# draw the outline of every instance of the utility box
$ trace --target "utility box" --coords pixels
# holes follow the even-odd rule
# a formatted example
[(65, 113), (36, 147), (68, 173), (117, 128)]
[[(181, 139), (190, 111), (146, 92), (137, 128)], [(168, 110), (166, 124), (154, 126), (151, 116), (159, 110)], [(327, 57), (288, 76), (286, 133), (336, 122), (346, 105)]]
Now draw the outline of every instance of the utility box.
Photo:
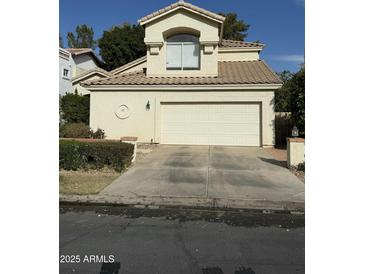
[(290, 167), (294, 166), (296, 167), (300, 164), (305, 162), (305, 139), (303, 138), (287, 138), (287, 166)]

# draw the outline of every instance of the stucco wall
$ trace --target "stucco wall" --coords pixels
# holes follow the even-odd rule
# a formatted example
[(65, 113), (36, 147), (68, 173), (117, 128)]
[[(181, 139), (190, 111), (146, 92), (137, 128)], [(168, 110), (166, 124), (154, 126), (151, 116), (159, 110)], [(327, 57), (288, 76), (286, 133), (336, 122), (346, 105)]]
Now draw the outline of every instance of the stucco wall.
[(240, 51), (242, 52), (236, 51), (225, 51), (219, 50), (218, 53), (218, 61), (248, 61), (259, 60), (259, 52), (257, 51)]
[(72, 88), (72, 86), (71, 79), (67, 79), (63, 77), (63, 68), (68, 69), (70, 74), (70, 78), (71, 78), (72, 68), (71, 62), (70, 60), (72, 59), (67, 60), (63, 58), (59, 57), (59, 93), (60, 95), (64, 95), (67, 92), (71, 92)]
[(72, 77), (75, 77), (85, 71), (90, 70), (96, 67), (97, 67), (97, 65), (94, 60), (90, 55), (82, 54), (84, 55), (74, 56), (73, 59), (73, 66)]
[(125, 73), (135, 72), (136, 71), (140, 71), (147, 67), (147, 63), (145, 62), (142, 63), (127, 69), (121, 72), (115, 73), (115, 75), (117, 75)]
[[(86, 88), (80, 85), (80, 82), (76, 82), (72, 87), (72, 92), (75, 93), (77, 89), (77, 93), (81, 95), (86, 95), (90, 94), (90, 91)], [(83, 81), (89, 81), (98, 79), (102, 78), (106, 78), (99, 75), (92, 75), (94, 76), (90, 76), (83, 79), (82, 79), (81, 83)]]
[(304, 139), (300, 138), (297, 139), (293, 138), (288, 138), (287, 143), (287, 163), (288, 167), (295, 166), (295, 167), (299, 165), (300, 164), (305, 162), (305, 146)]
[[(167, 75), (171, 76), (178, 75), (211, 76), (216, 76), (218, 72), (217, 62), (218, 50), (217, 46), (219, 39), (219, 25), (218, 23), (201, 16), (182, 10), (172, 13), (145, 25), (145, 41), (147, 45), (154, 43), (159, 43), (162, 45), (158, 47), (158, 55), (152, 55), (149, 49), (147, 51), (147, 76), (157, 76)], [(195, 32), (200, 34), (199, 41), (201, 44), (201, 49), (200, 70), (186, 70), (182, 71), (176, 70), (166, 70), (166, 40), (167, 36), (178, 33), (190, 32), (189, 31)], [(203, 44), (208, 42), (215, 45), (212, 53), (204, 53), (203, 48), (204, 48)]]
[[(90, 126), (94, 129), (101, 128), (105, 130), (107, 139), (118, 139), (122, 136), (137, 136), (139, 142), (150, 142), (151, 138), (155, 142), (160, 142), (161, 106), (161, 102), (243, 102), (258, 102), (262, 104), (262, 112), (261, 116), (262, 122), (262, 127), (261, 131), (262, 137), (262, 145), (266, 146), (270, 146), (274, 145), (274, 119), (275, 119), (273, 102), (274, 98), (274, 91), (215, 91), (210, 91), (92, 91), (90, 95)], [(115, 110), (121, 105), (127, 105), (130, 111), (130, 116), (125, 119), (119, 119), (115, 114)], [(146, 105), (149, 100), (150, 104), (150, 110), (146, 110)]]

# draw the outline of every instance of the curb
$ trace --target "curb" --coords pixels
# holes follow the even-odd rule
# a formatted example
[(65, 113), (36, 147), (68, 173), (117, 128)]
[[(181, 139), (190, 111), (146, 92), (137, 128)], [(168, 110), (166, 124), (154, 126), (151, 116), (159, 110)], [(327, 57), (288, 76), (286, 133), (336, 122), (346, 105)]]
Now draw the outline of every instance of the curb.
[(108, 206), (129, 206), (155, 208), (160, 206), (164, 207), (168, 206), (190, 208), (215, 209), (235, 209), (252, 210), (269, 211), (296, 212), (299, 214), (304, 213), (305, 209), (305, 203), (298, 202), (284, 201), (254, 200), (227, 199), (225, 198), (207, 198), (185, 197), (162, 197), (158, 196), (152, 197), (132, 197), (103, 195), (60, 195), (59, 200), (60, 204), (68, 205), (72, 204), (81, 205)]

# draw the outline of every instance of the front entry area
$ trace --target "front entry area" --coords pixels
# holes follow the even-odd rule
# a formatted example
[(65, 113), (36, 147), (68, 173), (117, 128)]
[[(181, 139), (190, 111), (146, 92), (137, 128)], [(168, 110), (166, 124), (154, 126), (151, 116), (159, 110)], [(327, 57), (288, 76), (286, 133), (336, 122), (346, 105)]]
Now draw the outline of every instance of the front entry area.
[(228, 103), (224, 102), (220, 103), (202, 102), (197, 103), (161, 103), (161, 144), (206, 145), (247, 146), (261, 146), (261, 136), (260, 132), (261, 126), (261, 105), (258, 103)]

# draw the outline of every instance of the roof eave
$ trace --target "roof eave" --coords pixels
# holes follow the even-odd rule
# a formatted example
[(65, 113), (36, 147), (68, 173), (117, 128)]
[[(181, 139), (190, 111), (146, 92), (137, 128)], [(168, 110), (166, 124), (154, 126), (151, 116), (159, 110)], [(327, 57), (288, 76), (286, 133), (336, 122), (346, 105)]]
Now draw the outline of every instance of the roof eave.
[(258, 51), (262, 51), (263, 49), (263, 47), (218, 47), (218, 52), (245, 52)]
[(137, 22), (142, 26), (147, 24), (158, 19), (171, 13), (179, 9), (184, 9), (199, 15), (205, 17), (218, 23), (223, 24), (225, 17), (221, 16), (221, 19), (218, 19), (208, 15), (189, 8), (184, 6), (178, 6), (165, 12), (152, 17), (147, 19), (139, 19)]
[(283, 85), (279, 83), (262, 83), (258, 84), (230, 84), (224, 85), (220, 84), (216, 85), (82, 85), (91, 91), (116, 90), (160, 90), (180, 90), (184, 91), (191, 90), (213, 90), (211, 91), (220, 90), (275, 90), (281, 87)]
[(98, 71), (92, 70), (94, 71), (90, 71), (90, 72), (83, 75), (77, 76), (71, 79), (72, 84), (75, 84), (84, 80), (85, 78), (96, 75), (101, 75), (107, 77), (111, 77), (112, 75), (108, 73), (100, 71)]

